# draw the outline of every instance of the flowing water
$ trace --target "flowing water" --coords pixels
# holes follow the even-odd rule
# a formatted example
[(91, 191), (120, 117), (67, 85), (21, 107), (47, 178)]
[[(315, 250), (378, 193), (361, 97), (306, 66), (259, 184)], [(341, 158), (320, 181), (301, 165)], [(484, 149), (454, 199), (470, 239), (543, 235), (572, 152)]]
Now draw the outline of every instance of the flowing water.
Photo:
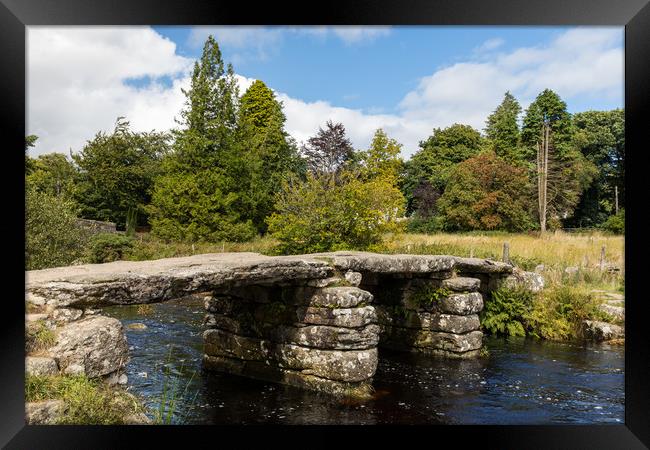
[[(131, 358), (127, 366), (129, 389), (141, 397), (152, 412), (160, 409), (160, 404), (169, 405), (174, 398), (173, 412), (170, 423), (185, 424), (246, 424), (255, 423), (288, 424), (567, 424), (624, 423), (624, 351), (622, 347), (603, 345), (585, 346), (544, 342), (527, 339), (484, 338), (490, 356), (476, 360), (453, 360), (437, 359), (416, 354), (380, 350), (378, 370), (374, 378), (375, 398), (365, 403), (342, 402), (321, 394), (287, 386), (230, 375), (203, 371), (201, 367), (203, 304), (198, 298), (187, 298), (152, 305), (151, 313), (139, 314), (136, 306), (109, 307), (103, 313), (120, 319), (125, 327)], [(128, 324), (143, 323), (147, 329), (130, 329)]]

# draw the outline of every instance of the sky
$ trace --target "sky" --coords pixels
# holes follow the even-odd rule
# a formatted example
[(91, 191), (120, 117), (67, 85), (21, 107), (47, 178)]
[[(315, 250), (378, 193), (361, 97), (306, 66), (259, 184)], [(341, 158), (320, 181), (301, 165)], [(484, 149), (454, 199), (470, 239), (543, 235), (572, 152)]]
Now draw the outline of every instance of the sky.
[(553, 89), (566, 102), (569, 112), (622, 108), (624, 96), (624, 27), (514, 27), (426, 26), (381, 27), (338, 26), (334, 27), (233, 27), (132, 27), (120, 26), (88, 27), (28, 26), (27, 31), (27, 133), (40, 137), (29, 153), (32, 157), (51, 152), (77, 152), (100, 131), (111, 132), (118, 116), (126, 117), (134, 131), (168, 130), (174, 127), (185, 100), (181, 89), (189, 87), (190, 71), (210, 33), (219, 43), (225, 61), (233, 64), (242, 92), (257, 78), (267, 83), (282, 103), (287, 120), (285, 129), (301, 144), (331, 120), (343, 123), (355, 149), (367, 149), (376, 129), (381, 128), (403, 145), (402, 155), (407, 160), (433, 131), (459, 122), (483, 130), (487, 116), (495, 109), (509, 90), (525, 109), (544, 88)]

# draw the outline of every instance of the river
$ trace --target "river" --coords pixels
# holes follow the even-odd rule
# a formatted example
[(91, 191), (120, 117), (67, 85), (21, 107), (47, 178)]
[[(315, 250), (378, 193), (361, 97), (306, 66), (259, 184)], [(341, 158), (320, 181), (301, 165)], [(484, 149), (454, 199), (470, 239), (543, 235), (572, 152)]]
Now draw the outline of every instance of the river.
[[(624, 350), (622, 346), (565, 344), (523, 339), (484, 338), (490, 356), (475, 360), (446, 360), (415, 354), (381, 350), (377, 372), (374, 378), (375, 399), (362, 403), (337, 401), (325, 395), (288, 386), (206, 371), (201, 369), (203, 301), (193, 298), (153, 304), (151, 313), (138, 314), (136, 305), (105, 308), (104, 314), (120, 319), (124, 325), (131, 355), (127, 368), (129, 390), (142, 398), (152, 412), (172, 399), (176, 401), (168, 422), (176, 424), (534, 424), (599, 424), (624, 422)], [(143, 323), (147, 329), (129, 329), (128, 324)]]

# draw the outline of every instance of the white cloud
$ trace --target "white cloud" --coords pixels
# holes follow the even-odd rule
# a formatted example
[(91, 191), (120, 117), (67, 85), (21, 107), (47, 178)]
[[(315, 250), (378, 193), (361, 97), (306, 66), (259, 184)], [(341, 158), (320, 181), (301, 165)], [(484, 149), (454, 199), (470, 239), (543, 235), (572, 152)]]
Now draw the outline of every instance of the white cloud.
[[(313, 135), (328, 119), (343, 122), (354, 146), (366, 149), (375, 130), (380, 127), (404, 145), (403, 153), (406, 158), (417, 150), (418, 142), (428, 136), (434, 127), (445, 127), (458, 121), (482, 129), (487, 117), (500, 102), (505, 91), (510, 90), (525, 107), (544, 88), (552, 88), (566, 101), (587, 97), (622, 100), (623, 70), (622, 29), (579, 28), (565, 32), (547, 45), (515, 49), (508, 52), (493, 51), (488, 59), (474, 57), (440, 69), (421, 79), (415, 89), (405, 94), (395, 113), (381, 113), (379, 108), (353, 109), (334, 105), (326, 101), (307, 102), (279, 92), (278, 97), (284, 104), (288, 132), (300, 142)], [(103, 27), (28, 27), (28, 133), (40, 136), (32, 155), (55, 151), (79, 150), (99, 130), (111, 131), (117, 116), (126, 116), (135, 130), (165, 130), (175, 126), (174, 120), (185, 102), (180, 88), (188, 85), (189, 70), (193, 62), (176, 54), (175, 44), (149, 28)], [(220, 37), (244, 49), (249, 42), (270, 36), (256, 34), (261, 28), (248, 27), (247, 33)], [(324, 38), (335, 33), (332, 28), (312, 27), (297, 31)], [(141, 88), (127, 84), (126, 79), (150, 76), (155, 81)], [(242, 93), (253, 80), (238, 76)], [(170, 87), (159, 78), (169, 76), (173, 81)], [(347, 28), (349, 39), (357, 39), (351, 29)], [(492, 50), (500, 49), (502, 44), (491, 43)]]
[(505, 40), (498, 38), (493, 38), (484, 42), (479, 46), (474, 49), (474, 53), (479, 53), (488, 52), (496, 49), (504, 44)]
[(209, 35), (213, 35), (220, 46), (233, 50), (232, 61), (234, 65), (248, 60), (268, 60), (277, 49), (287, 35), (297, 34), (307, 36), (319, 40), (324, 40), (330, 37), (338, 39), (347, 45), (357, 45), (372, 42), (379, 38), (390, 34), (390, 27), (382, 26), (292, 26), (288, 27), (272, 26), (198, 26), (193, 27), (188, 38), (188, 44), (195, 48), (200, 48)]
[[(193, 61), (176, 54), (176, 45), (147, 27), (40, 27), (30, 26), (27, 30), (27, 77), (28, 133), (39, 136), (36, 147), (31, 152), (35, 154), (77, 151), (100, 130), (111, 131), (118, 116), (126, 116), (135, 130), (168, 129), (174, 126), (174, 117), (182, 108), (184, 97), (180, 89), (188, 84), (187, 73)], [(126, 80), (150, 76), (154, 81), (142, 89), (127, 84)], [(160, 79), (165, 76), (173, 78), (171, 87), (164, 85)]]

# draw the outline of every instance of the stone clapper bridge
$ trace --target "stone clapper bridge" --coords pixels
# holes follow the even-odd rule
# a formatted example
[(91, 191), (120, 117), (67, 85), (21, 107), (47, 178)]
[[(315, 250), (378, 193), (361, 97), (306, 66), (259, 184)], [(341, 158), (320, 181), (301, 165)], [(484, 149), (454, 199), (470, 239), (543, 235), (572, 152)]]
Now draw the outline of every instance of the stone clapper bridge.
[(96, 308), (101, 306), (145, 304), (198, 294), (205, 295), (204, 368), (287, 384), (337, 395), (364, 397), (372, 393), (372, 378), (378, 365), (378, 346), (428, 354), (438, 357), (469, 358), (479, 356), (482, 340), (478, 314), (483, 307), (483, 297), (512, 277), (513, 267), (505, 263), (482, 259), (429, 255), (389, 255), (360, 252), (334, 252), (318, 254), (272, 257), (254, 253), (225, 253), (137, 262), (119, 262), (27, 271), (27, 303), (43, 312), (39, 317), (56, 330), (56, 344), (47, 351), (62, 373), (83, 373), (91, 377), (117, 378), (128, 360), (128, 348), (121, 324), (117, 319), (102, 316)]

